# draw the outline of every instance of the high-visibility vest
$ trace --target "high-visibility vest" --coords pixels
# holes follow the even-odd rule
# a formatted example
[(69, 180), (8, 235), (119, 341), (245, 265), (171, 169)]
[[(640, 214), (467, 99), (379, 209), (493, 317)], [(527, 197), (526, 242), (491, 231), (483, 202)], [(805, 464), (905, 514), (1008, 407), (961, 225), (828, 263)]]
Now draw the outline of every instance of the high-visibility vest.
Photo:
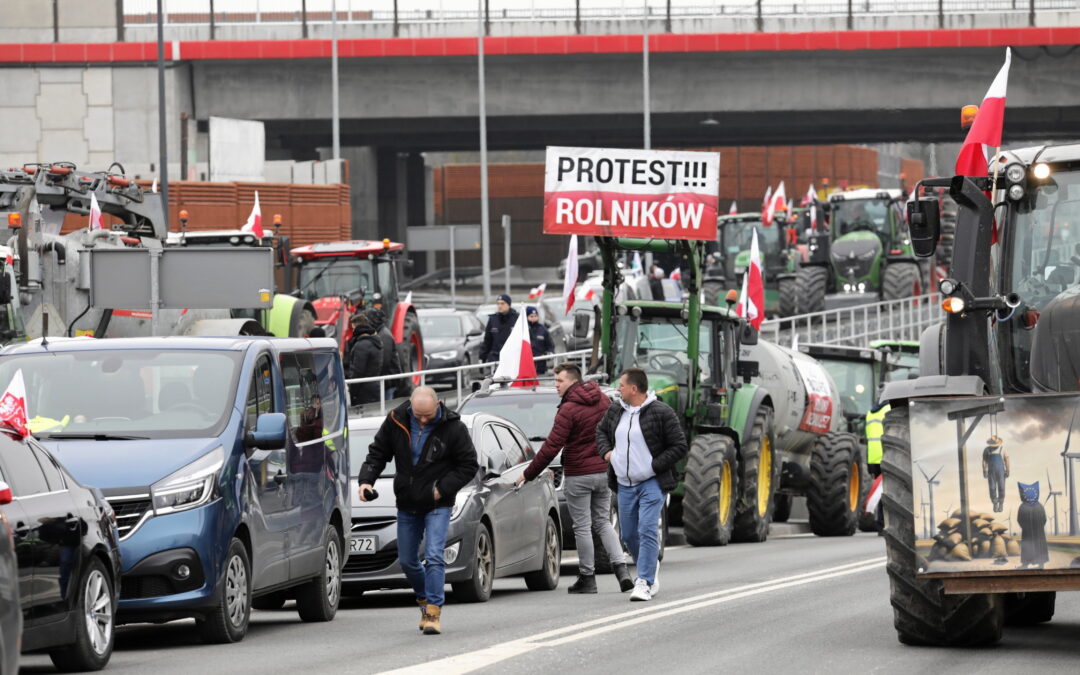
[(868, 412), (866, 416), (865, 431), (867, 439), (867, 460), (868, 464), (881, 464), (883, 452), (882, 445), (882, 438), (884, 434), (884, 420), (886, 415), (891, 409), (891, 405), (887, 404), (878, 410)]

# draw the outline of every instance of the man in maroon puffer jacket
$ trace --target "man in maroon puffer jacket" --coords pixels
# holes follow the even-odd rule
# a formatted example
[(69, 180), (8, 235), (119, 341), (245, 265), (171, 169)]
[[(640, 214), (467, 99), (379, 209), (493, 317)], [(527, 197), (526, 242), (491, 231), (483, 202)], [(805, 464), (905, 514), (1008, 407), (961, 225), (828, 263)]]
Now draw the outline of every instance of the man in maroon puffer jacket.
[(597, 593), (594, 568), (595, 554), (592, 533), (596, 533), (610, 557), (621, 591), (625, 592), (634, 587), (628, 572), (621, 543), (610, 522), (611, 497), (607, 477), (607, 464), (597, 453), (594, 431), (610, 405), (610, 401), (595, 382), (582, 382), (580, 368), (572, 363), (563, 363), (554, 368), (557, 391), (562, 398), (551, 431), (539, 451), (518, 482), (536, 479), (561, 450), (564, 473), (563, 490), (571, 516), (579, 560), (579, 577), (567, 590), (570, 594)]

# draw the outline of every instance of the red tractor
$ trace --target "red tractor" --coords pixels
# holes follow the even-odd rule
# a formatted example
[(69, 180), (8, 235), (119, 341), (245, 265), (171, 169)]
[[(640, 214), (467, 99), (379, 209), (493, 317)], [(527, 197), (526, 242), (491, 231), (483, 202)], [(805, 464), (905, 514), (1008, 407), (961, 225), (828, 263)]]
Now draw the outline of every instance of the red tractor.
[(381, 241), (359, 240), (319, 243), (292, 249), (291, 254), (298, 271), (296, 296), (311, 301), (316, 311), (316, 325), (324, 329), (328, 337), (335, 338), (343, 350), (352, 333), (351, 319), (352, 313), (371, 307), (379, 307), (385, 312), (389, 328), (401, 354), (403, 367), (410, 372), (420, 370), (424, 364), (423, 344), (416, 311), (412, 304), (398, 299), (398, 266), (406, 263), (403, 244), (385, 239)]

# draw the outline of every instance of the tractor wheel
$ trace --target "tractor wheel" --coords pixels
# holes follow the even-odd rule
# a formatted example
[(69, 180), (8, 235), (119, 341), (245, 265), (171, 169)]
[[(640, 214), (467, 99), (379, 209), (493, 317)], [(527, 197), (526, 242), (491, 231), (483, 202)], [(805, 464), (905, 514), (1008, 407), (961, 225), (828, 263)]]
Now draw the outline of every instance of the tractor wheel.
[(884, 455), (882, 465), (884, 488), (882, 500), (885, 512), (885, 538), (891, 601), (894, 614), (894, 625), (901, 643), (912, 645), (951, 646), (970, 646), (996, 643), (1000, 639), (1004, 620), (1004, 603), (1001, 596), (988, 594), (962, 595), (946, 595), (941, 581), (916, 578), (916, 569), (927, 562), (916, 552), (915, 543), (910, 441), (907, 406), (897, 405), (887, 414), (883, 442)]
[(1056, 601), (1056, 592), (1030, 592), (1026, 593), (1009, 593), (1004, 596), (1004, 612), (1006, 625), (1030, 626), (1051, 621), (1054, 614)]
[(684, 479), (683, 520), (684, 532), (688, 543), (695, 546), (722, 546), (730, 542), (735, 518), (738, 474), (737, 455), (734, 441), (729, 437), (718, 434), (701, 434), (694, 439), (690, 446)]
[(726, 294), (724, 282), (717, 280), (707, 280), (702, 283), (703, 304), (710, 306), (723, 306)]
[(779, 315), (782, 317), (792, 316), (798, 313), (798, 291), (797, 280), (792, 278), (779, 279)]
[(811, 477), (806, 493), (810, 527), (813, 533), (819, 536), (850, 536), (854, 534), (868, 485), (864, 456), (855, 436), (845, 432), (833, 432), (817, 437), (812, 452), (810, 469)]
[[(401, 356), (401, 364), (404, 372), (414, 372), (424, 369), (424, 354), (421, 334), (417, 317), (414, 313), (408, 313), (404, 322), (402, 343), (398, 346)], [(411, 378), (407, 378), (402, 381), (403, 387), (399, 385), (398, 389), (395, 393), (395, 397), (407, 396), (411, 394), (412, 386), (420, 386), (420, 376), (415, 376)]]
[(779, 493), (774, 494), (774, 506), (772, 522), (781, 523), (786, 523), (790, 517), (793, 503), (793, 496), (789, 494)]
[(807, 266), (798, 268), (795, 281), (797, 297), (802, 301), (797, 304), (798, 311), (805, 313), (825, 311), (825, 298), (828, 286), (829, 268), (820, 266)]
[(894, 300), (916, 296), (919, 288), (920, 272), (919, 266), (914, 263), (902, 263), (898, 262), (886, 266), (882, 281), (883, 300)]
[(739, 481), (733, 539), (740, 542), (762, 542), (766, 540), (773, 507), (773, 497), (780, 478), (780, 464), (777, 460), (772, 425), (773, 410), (763, 406), (756, 412), (750, 437), (741, 445), (739, 453)]

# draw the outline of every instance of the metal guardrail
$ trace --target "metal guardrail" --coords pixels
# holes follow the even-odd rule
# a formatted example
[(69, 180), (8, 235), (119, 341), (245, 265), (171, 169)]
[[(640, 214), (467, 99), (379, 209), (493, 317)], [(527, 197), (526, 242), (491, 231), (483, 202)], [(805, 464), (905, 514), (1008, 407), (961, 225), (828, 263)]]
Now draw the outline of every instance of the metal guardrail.
[(918, 340), (923, 330), (932, 324), (945, 320), (936, 293), (916, 297), (875, 303), (769, 320), (762, 323), (760, 334), (762, 338), (789, 347), (797, 334), (799, 343), (838, 344), (856, 346), (864, 346), (875, 339)]

